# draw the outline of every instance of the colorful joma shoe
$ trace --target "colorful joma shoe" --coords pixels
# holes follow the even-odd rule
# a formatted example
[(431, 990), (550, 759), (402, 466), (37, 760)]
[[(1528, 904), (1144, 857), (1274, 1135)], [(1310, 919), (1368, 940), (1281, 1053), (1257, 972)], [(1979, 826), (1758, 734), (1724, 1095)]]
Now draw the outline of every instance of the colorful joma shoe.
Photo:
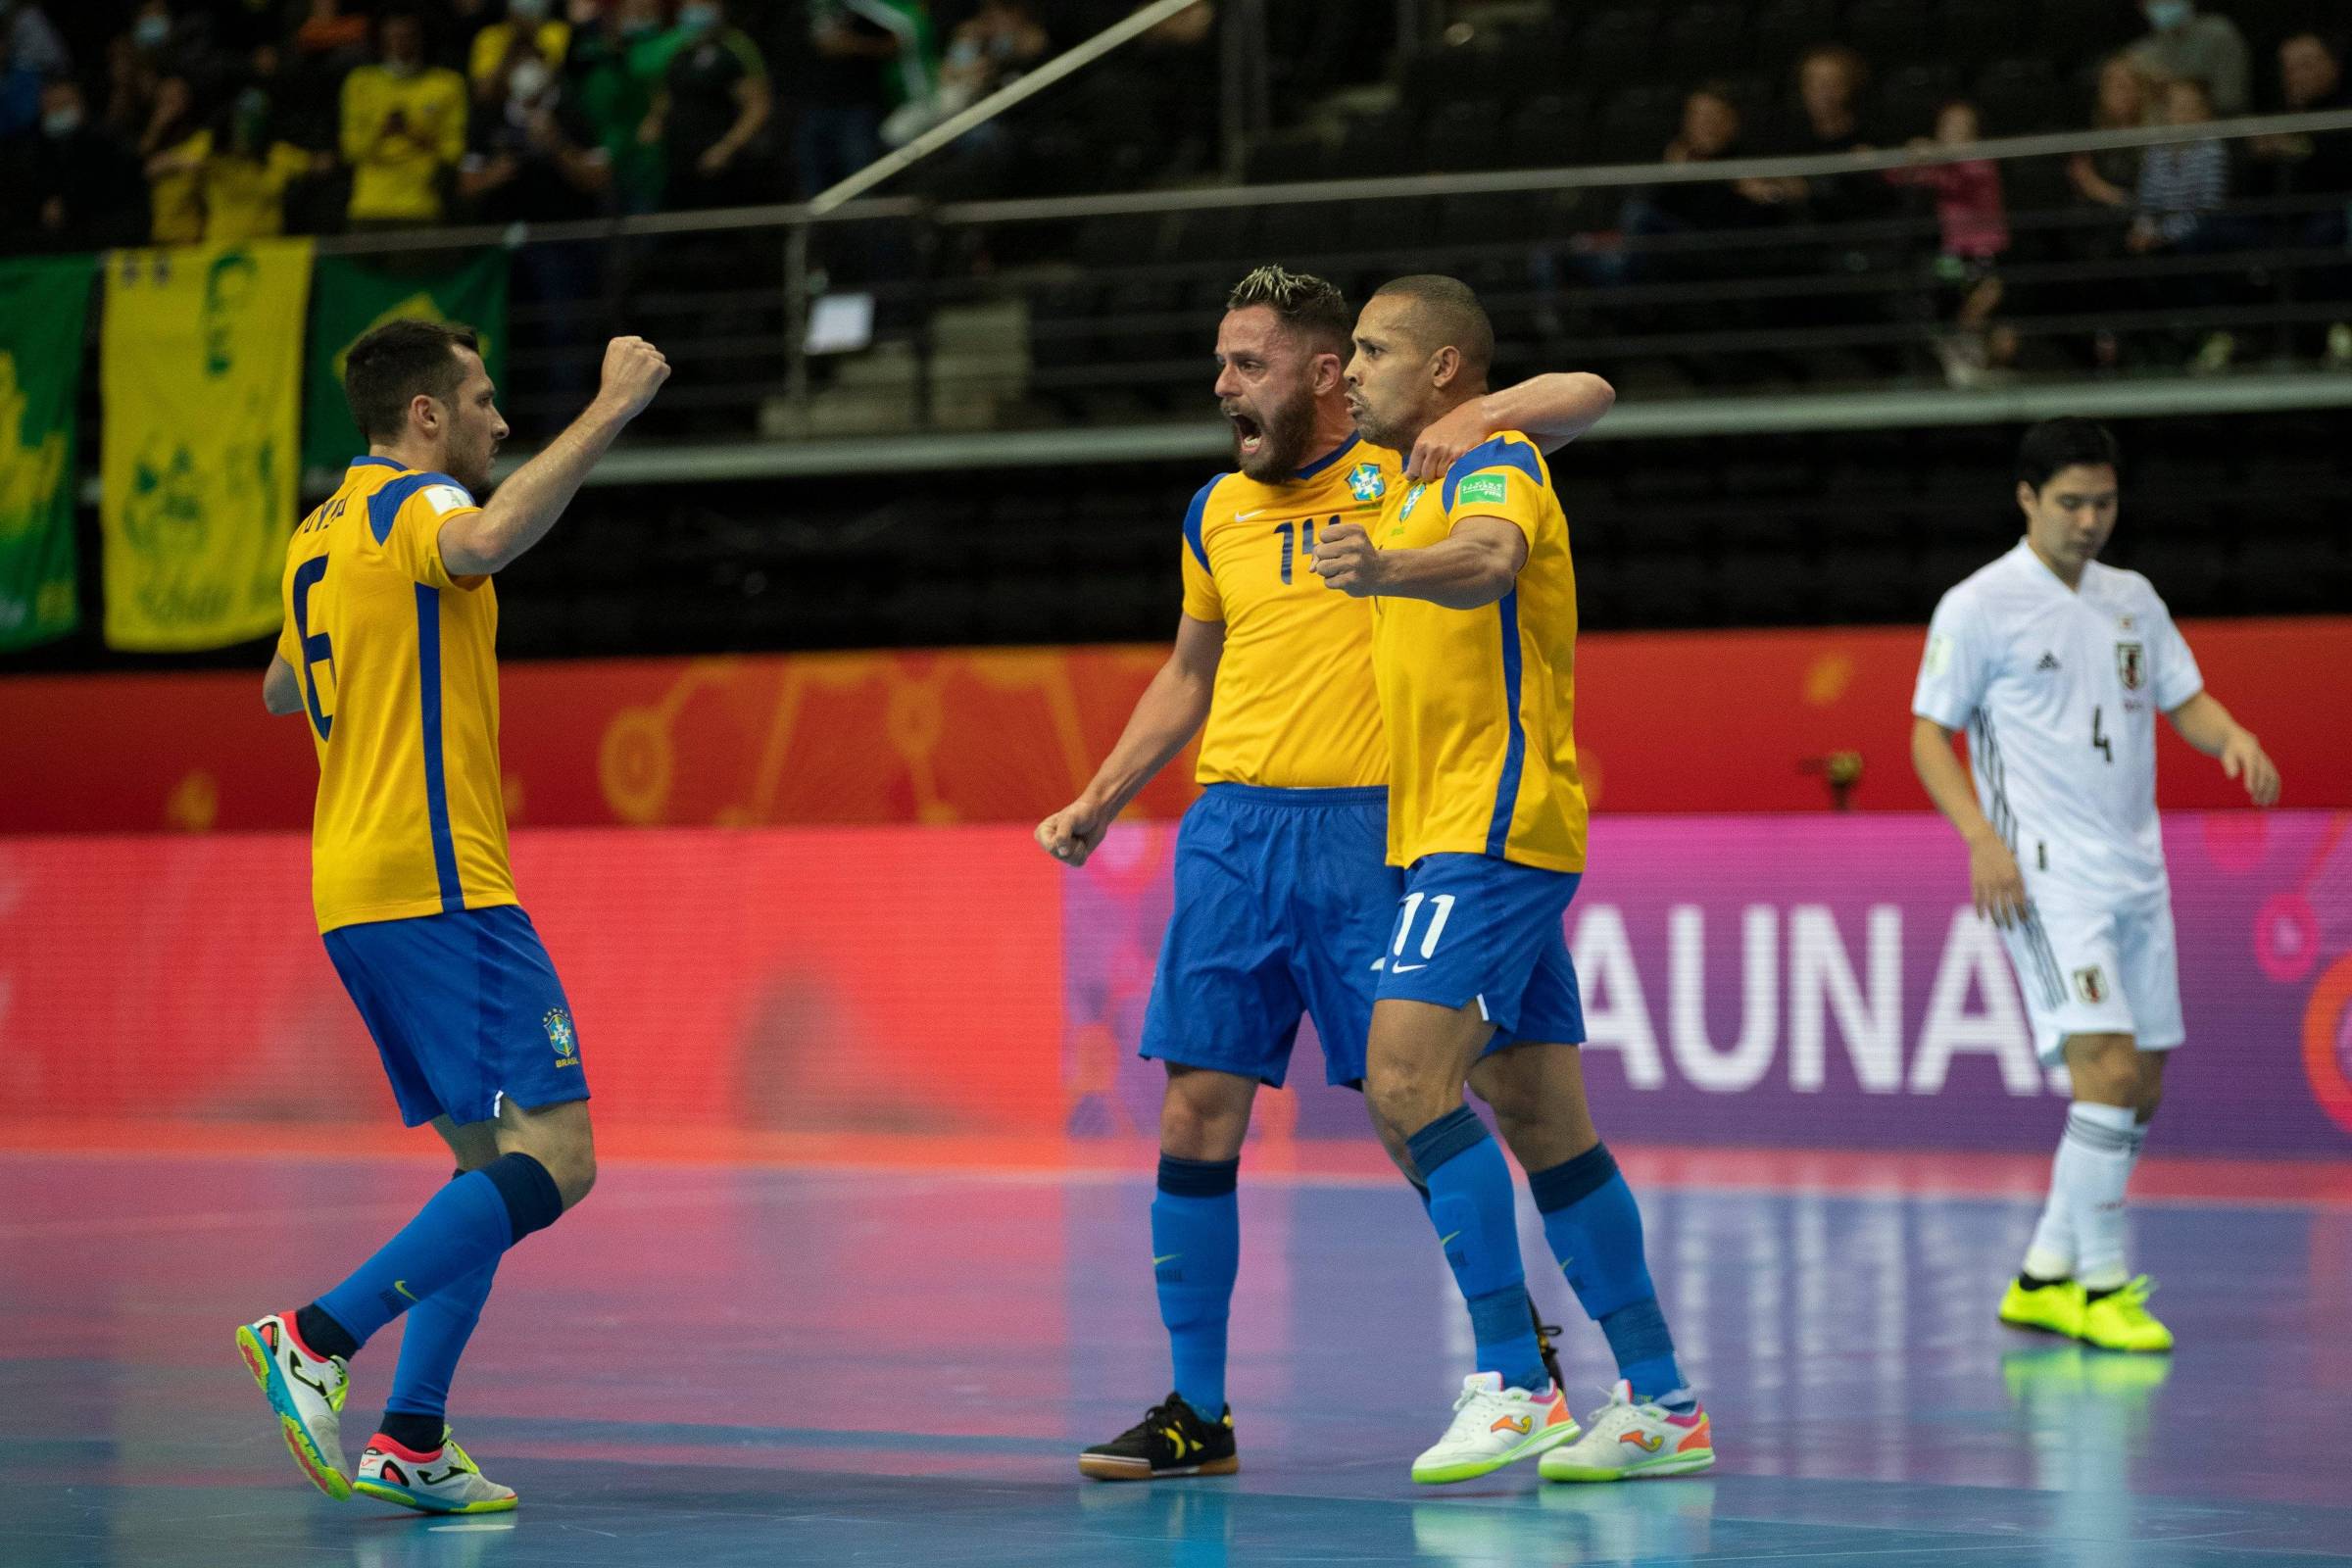
[(2155, 1287), (2149, 1278), (2143, 1275), (2111, 1293), (2089, 1299), (2083, 1310), (2080, 1336), (2085, 1343), (2105, 1350), (2151, 1353), (2168, 1352), (2174, 1348), (2174, 1337), (2169, 1329), (2146, 1310), (2144, 1302)]
[(1538, 1393), (1502, 1386), (1500, 1373), (1487, 1372), (1466, 1376), (1446, 1434), (1413, 1461), (1410, 1478), (1420, 1484), (1450, 1484), (1479, 1478), (1520, 1459), (1543, 1453), (1577, 1437), (1579, 1428), (1557, 1384)]
[(379, 1433), (368, 1442), (353, 1484), (353, 1491), (429, 1514), (477, 1514), (512, 1510), (517, 1505), (517, 1494), (513, 1489), (488, 1481), (445, 1428), (441, 1447), (431, 1453), (419, 1453)]
[(1172, 1392), (1163, 1402), (1151, 1408), (1141, 1422), (1111, 1441), (1086, 1448), (1079, 1457), (1080, 1474), (1104, 1481), (1138, 1481), (1236, 1474), (1240, 1465), (1229, 1405), (1214, 1424), (1204, 1420), (1180, 1395)]
[(1688, 1474), (1710, 1468), (1715, 1460), (1709, 1417), (1701, 1406), (1687, 1413), (1672, 1413), (1656, 1403), (1635, 1400), (1630, 1383), (1620, 1379), (1581, 1439), (1543, 1456), (1540, 1475), (1552, 1481), (1606, 1482)]
[(323, 1493), (339, 1501), (350, 1498), (351, 1487), (340, 1443), (339, 1415), (348, 1392), (348, 1365), (342, 1358), (315, 1356), (299, 1337), (292, 1313), (270, 1315), (236, 1330), (235, 1343), (243, 1359), (278, 1418), (288, 1449), (305, 1476)]
[(2071, 1279), (2028, 1287), (2022, 1277), (2012, 1278), (1999, 1305), (1998, 1316), (2002, 1324), (2076, 1339), (2082, 1332), (2085, 1296), (2082, 1286)]

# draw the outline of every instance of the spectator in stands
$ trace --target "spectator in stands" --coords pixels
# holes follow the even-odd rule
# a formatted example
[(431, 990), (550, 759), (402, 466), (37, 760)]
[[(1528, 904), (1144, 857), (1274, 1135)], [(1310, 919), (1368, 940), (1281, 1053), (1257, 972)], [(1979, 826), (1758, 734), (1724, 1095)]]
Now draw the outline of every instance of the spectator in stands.
[(51, 76), (67, 74), (71, 62), (65, 45), (43, 11), (22, 0), (0, 0), (0, 140), (36, 133), (41, 117), (40, 101), (43, 82)]
[[(2132, 54), (2119, 54), (2103, 62), (2098, 78), (2092, 127), (2099, 130), (2137, 128), (2151, 122), (2152, 95), (2150, 82)], [(2068, 164), (2071, 185), (2084, 201), (2121, 210), (2132, 206), (2142, 157), (2140, 149), (2129, 148), (2075, 155)]]
[(461, 167), (460, 187), (477, 220), (493, 223), (564, 221), (592, 218), (603, 212), (612, 184), (612, 159), (579, 107), (573, 102), (562, 74), (522, 36), (512, 37), (505, 74), (474, 119), (469, 148)]
[(845, 0), (809, 0), (810, 59), (794, 149), (802, 197), (813, 196), (882, 156), (881, 126), (891, 99), (886, 75), (907, 51), (910, 41), (906, 27), (890, 24), (891, 8)]
[[(2277, 169), (2282, 194), (2352, 195), (2352, 132), (2255, 137), (2249, 148), (2254, 157)], [(2340, 60), (2333, 46), (2318, 34), (2306, 32), (2287, 38), (2279, 47), (2281, 103), (2287, 113), (2308, 113), (2352, 110), (2352, 89), (2347, 88)], [(2346, 216), (2340, 206), (2325, 217), (2332, 220), (2326, 232), (2336, 244), (2343, 241)]]
[(445, 184), (464, 155), (467, 105), (464, 79), (455, 72), (425, 65), (423, 24), (415, 13), (390, 13), (379, 24), (380, 64), (358, 68), (345, 80), (342, 98), (341, 147), (354, 175), (347, 217), (355, 229), (431, 224), (442, 220), (446, 211)]
[[(1689, 257), (1644, 253), (1642, 242), (1677, 235), (1752, 227), (1776, 221), (1786, 193), (1763, 181), (1697, 180), (1648, 186), (1628, 199), (1621, 210), (1620, 228), (1625, 244), (1613, 250), (1598, 250), (1586, 260), (1587, 269), (1596, 281), (1612, 284), (1689, 274)], [(1672, 165), (1717, 162), (1739, 157), (1742, 119), (1727, 85), (1709, 82), (1687, 95), (1680, 131), (1662, 152), (1661, 162)], [(1535, 266), (1539, 286), (1545, 284), (1551, 267), (1546, 253), (1539, 252)]]
[(953, 32), (940, 75), (942, 105), (952, 114), (1009, 83), (1045, 58), (1050, 48), (1049, 36), (1037, 15), (1033, 0), (983, 0), (978, 11)]
[(292, 41), (297, 55), (310, 65), (324, 66), (339, 59), (344, 67), (356, 63), (366, 49), (368, 37), (368, 22), (364, 15), (344, 13), (339, 0), (310, 0), (305, 19), (294, 32)]
[(70, 76), (48, 80), (42, 91), (40, 134), (22, 148), (20, 166), (11, 181), (19, 195), (3, 205), (9, 213), (30, 215), (29, 249), (70, 252), (138, 244), (146, 229), (146, 194), (137, 159), (131, 147), (106, 127), (91, 123), (81, 86)]
[[(2230, 165), (2227, 150), (2217, 138), (2146, 148), (2137, 192), (2137, 213), (2125, 239), (2132, 254), (2209, 254), (2231, 247), (2239, 238), (2221, 211), (2229, 195)], [(2215, 116), (2203, 81), (2185, 75), (2167, 82), (2162, 97), (2165, 123), (2178, 127), (2208, 123)], [(2223, 289), (2218, 275), (2208, 271), (2156, 280), (2155, 292), (2164, 303), (2175, 308), (2208, 308), (2219, 301)], [(2235, 352), (2234, 338), (2225, 330), (2209, 333), (2195, 356), (2198, 369), (2225, 369)]]
[(686, 0), (677, 13), (678, 42), (671, 53), (650, 115), (640, 128), (641, 141), (663, 144), (666, 152), (668, 205), (677, 208), (706, 208), (754, 202), (768, 193), (760, 187), (758, 140), (772, 117), (772, 100), (764, 60), (750, 36), (727, 22), (721, 0)]
[(483, 104), (501, 98), (516, 41), (527, 42), (543, 62), (560, 71), (564, 65), (573, 29), (572, 23), (551, 16), (550, 0), (507, 0), (504, 20), (487, 24), (474, 34), (468, 57), (468, 74), (476, 101)]
[(2249, 104), (2250, 55), (2246, 41), (2234, 23), (2219, 13), (2200, 14), (2193, 0), (2141, 0), (2141, 9), (2153, 30), (2131, 49), (2145, 71), (2163, 82), (2185, 78), (2203, 83), (2213, 113), (2225, 116), (2243, 115)]
[[(1937, 340), (1936, 349), (1948, 380), (1955, 386), (1976, 386), (1988, 368), (2003, 369), (2015, 362), (2017, 343), (2015, 331), (1994, 324), (1993, 318), (2003, 297), (2003, 286), (1994, 267), (2011, 242), (1999, 167), (1990, 161), (1978, 159), (1886, 172), (1889, 183), (1927, 186), (1934, 191), (1940, 237), (1936, 275), (1954, 302), (1953, 330)], [(1974, 104), (1961, 99), (1942, 106), (1934, 137), (1912, 141), (1914, 151), (1934, 151), (1982, 139), (1981, 122)]]
[(213, 148), (213, 133), (201, 125), (191, 86), (185, 76), (172, 74), (160, 81), (148, 123), (138, 144), (149, 190), (151, 242), (158, 245), (194, 244), (203, 239), (204, 220), (200, 183), (201, 171)]
[(214, 244), (230, 244), (281, 235), (287, 230), (287, 196), (298, 181), (331, 172), (334, 160), (328, 152), (308, 150), (271, 134), (273, 110), (269, 95), (258, 87), (248, 87), (234, 100), (225, 132), (201, 167), (205, 241)]
[(571, 18), (573, 28), (565, 63), (575, 102), (609, 156), (615, 207), (624, 214), (644, 214), (660, 208), (666, 166), (659, 138), (640, 137), (680, 35), (664, 23), (661, 0), (623, 0), (615, 7), (601, 7), (593, 0), (573, 0)]

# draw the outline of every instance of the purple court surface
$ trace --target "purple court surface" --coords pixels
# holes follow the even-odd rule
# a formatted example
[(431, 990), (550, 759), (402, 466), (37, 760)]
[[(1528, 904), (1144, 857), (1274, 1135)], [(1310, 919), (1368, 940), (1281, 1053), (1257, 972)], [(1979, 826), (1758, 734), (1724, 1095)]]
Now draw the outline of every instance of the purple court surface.
[[(1104, 1486), (1076, 1477), (1074, 1450), (1126, 1427), (1170, 1381), (1147, 1263), (1147, 1178), (611, 1163), (588, 1205), (510, 1256), (455, 1394), (455, 1429), (489, 1473), (521, 1491), (515, 1514), (437, 1521), (363, 1500), (334, 1504), (301, 1481), (230, 1342), (240, 1319), (299, 1304), (404, 1220), (446, 1173), (433, 1159), (50, 1155), (0, 1155), (0, 1559), (9, 1568), (189, 1565), (486, 1568), (808, 1564), (1227, 1564), (1737, 1562), (2130, 1565), (2352, 1563), (2352, 1209), (2328, 1200), (2154, 1200), (2136, 1211), (2133, 1250), (2182, 1347), (2171, 1360), (2113, 1357), (2003, 1331), (1992, 1308), (2032, 1221), (2031, 1200), (1679, 1187), (1645, 1193), (1653, 1269), (1689, 1369), (1713, 1412), (1721, 1462), (1708, 1476), (1598, 1489), (1543, 1484), (1531, 1462), (1463, 1488), (1415, 1488), (1406, 1465), (1442, 1427), (1468, 1357), (1467, 1321), (1415, 1201), (1394, 1182), (1244, 1178), (1245, 1250), (1231, 1369), (1244, 1470), (1224, 1480)], [(1580, 1409), (1609, 1377), (1603, 1342), (1546, 1267), (1534, 1288), (1558, 1319)], [(396, 1329), (358, 1359), (344, 1436), (355, 1457), (381, 1406)]]

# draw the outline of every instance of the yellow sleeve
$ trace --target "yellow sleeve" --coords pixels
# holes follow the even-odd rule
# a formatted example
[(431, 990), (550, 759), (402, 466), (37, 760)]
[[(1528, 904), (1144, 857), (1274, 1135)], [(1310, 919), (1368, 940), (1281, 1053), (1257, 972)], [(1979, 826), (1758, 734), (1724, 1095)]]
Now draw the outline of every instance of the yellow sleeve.
[(1465, 454), (1447, 470), (1444, 499), (1448, 518), (1454, 523), (1471, 516), (1494, 516), (1518, 526), (1533, 547), (1544, 514), (1548, 485), (1540, 452), (1525, 437), (1510, 433), (1496, 437)]
[(478, 579), (454, 580), (443, 562), (439, 547), (440, 530), (451, 518), (481, 510), (465, 488), (441, 474), (415, 475), (420, 482), (398, 501), (390, 528), (380, 542), (388, 560), (414, 581), (439, 589), (469, 585)]
[(299, 672), (303, 666), (299, 637), (293, 616), (289, 613), (283, 621), (275, 650), (276, 657), (291, 665)]
[(1204, 525), (1209, 499), (1218, 481), (1212, 480), (1198, 492), (1188, 508), (1184, 528), (1184, 544), (1182, 552), (1183, 612), (1194, 619), (1221, 623), (1224, 619), (1221, 599), (1205, 550)]
[(463, 160), (466, 146), (467, 107), (467, 95), (464, 80), (454, 72), (440, 73), (441, 96), (447, 100), (447, 112), (440, 118), (438, 154), (442, 164), (453, 167)]
[(310, 154), (303, 149), (290, 143), (280, 142), (273, 144), (270, 152), (267, 166), (271, 183), (279, 191), (309, 171), (311, 163)]
[(364, 68), (354, 72), (346, 78), (342, 92), (341, 150), (345, 163), (361, 163), (372, 150), (380, 135), (383, 117), (377, 87), (379, 73)]
[(511, 23), (498, 23), (484, 27), (474, 35), (468, 66), (468, 77), (475, 85), (489, 82), (505, 60), (513, 30)]

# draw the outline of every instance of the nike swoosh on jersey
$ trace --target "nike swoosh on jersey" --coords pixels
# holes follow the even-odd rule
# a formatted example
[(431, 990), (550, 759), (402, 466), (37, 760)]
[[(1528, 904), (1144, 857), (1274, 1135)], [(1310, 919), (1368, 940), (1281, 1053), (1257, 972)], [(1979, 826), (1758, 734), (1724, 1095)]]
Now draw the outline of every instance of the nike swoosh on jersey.
[(1396, 964), (1389, 971), (1393, 973), (1412, 972), (1429, 966), (1425, 962), (1416, 964)]

